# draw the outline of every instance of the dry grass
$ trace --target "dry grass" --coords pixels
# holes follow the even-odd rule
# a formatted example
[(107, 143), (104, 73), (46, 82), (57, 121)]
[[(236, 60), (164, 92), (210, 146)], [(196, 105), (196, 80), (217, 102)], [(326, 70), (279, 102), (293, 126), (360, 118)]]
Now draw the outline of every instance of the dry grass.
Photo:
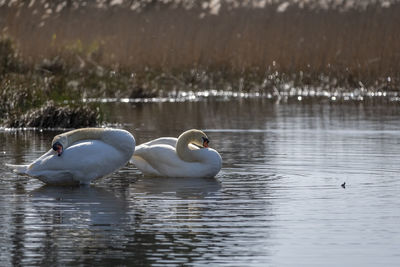
[(398, 77), (400, 72), (400, 36), (399, 32), (400, 20), (400, 4), (395, 4), (388, 8), (370, 4), (364, 11), (350, 10), (343, 12), (336, 10), (314, 10), (292, 6), (280, 13), (276, 12), (278, 5), (271, 5), (258, 9), (244, 7), (231, 10), (221, 8), (218, 15), (209, 15), (199, 18), (201, 11), (195, 8), (190, 10), (182, 8), (149, 8), (139, 13), (120, 7), (101, 9), (90, 7), (74, 10), (65, 8), (60, 12), (43, 20), (41, 16), (32, 14), (33, 8), (0, 7), (0, 27), (17, 42), (20, 51), (25, 59), (33, 63), (41, 62), (45, 58), (51, 58), (57, 55), (64, 55), (65, 60), (73, 63), (98, 65), (135, 72), (147, 68), (165, 71), (176, 71), (195, 68), (241, 73), (250, 71), (262, 74), (273, 71), (297, 75), (306, 73), (310, 78), (321, 73), (340, 79), (361, 80), (365, 83), (372, 83), (376, 80), (390, 76), (393, 83)]
[[(45, 116), (57, 124), (63, 124), (65, 120), (46, 116), (54, 113), (53, 105), (48, 109), (44, 108), (49, 101), (66, 114), (66, 120), (74, 116), (69, 109), (64, 109), (65, 102), (75, 103), (80, 114), (87, 115), (80, 123), (102, 119), (95, 106), (83, 109), (82, 97), (150, 97), (185, 90), (197, 90), (210, 89), (258, 92), (278, 97), (302, 94), (309, 88), (332, 93), (335, 97), (346, 91), (354, 93), (355, 99), (362, 98), (372, 91), (398, 99), (400, 80), (400, 2), (394, 2), (390, 8), (372, 4), (363, 9), (319, 8), (301, 8), (295, 5), (287, 6), (284, 12), (277, 12), (281, 4), (271, 4), (261, 8), (242, 6), (232, 9), (222, 5), (217, 16), (213, 15), (196, 6), (192, 8), (152, 5), (152, 1), (139, 12), (133, 11), (124, 5), (98, 9), (92, 5), (75, 8), (67, 6), (55, 13), (38, 1), (30, 8), (27, 1), (9, 1), (20, 4), (2, 5), (0, 0), (0, 106), (0, 123), (19, 126), (42, 123)], [(63, 0), (47, 1), (54, 4), (56, 8)], [(83, 3), (87, 1), (66, 1), (70, 3)]]

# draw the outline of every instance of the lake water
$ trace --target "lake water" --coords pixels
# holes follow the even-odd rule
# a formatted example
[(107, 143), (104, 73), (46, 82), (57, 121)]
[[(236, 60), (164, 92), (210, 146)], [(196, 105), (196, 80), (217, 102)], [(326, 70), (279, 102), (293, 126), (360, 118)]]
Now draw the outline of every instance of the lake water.
[(122, 103), (105, 105), (109, 120), (132, 132), (138, 144), (161, 136), (177, 136), (184, 130), (191, 128), (203, 128), (210, 138), (210, 146), (218, 150), (223, 158), (223, 168), (215, 179), (144, 178), (132, 164), (90, 186), (72, 187), (49, 187), (37, 180), (15, 175), (5, 167), (4, 163), (20, 164), (30, 162), (49, 149), (52, 138), (59, 131), (0, 131), (0, 266), (79, 265), (109, 266), (114, 265), (153, 265), (268, 266), (397, 266), (400, 262), (400, 110), (399, 104), (325, 103), (312, 103), (298, 102), (278, 104), (266, 99), (256, 99), (211, 100), (179, 103)]

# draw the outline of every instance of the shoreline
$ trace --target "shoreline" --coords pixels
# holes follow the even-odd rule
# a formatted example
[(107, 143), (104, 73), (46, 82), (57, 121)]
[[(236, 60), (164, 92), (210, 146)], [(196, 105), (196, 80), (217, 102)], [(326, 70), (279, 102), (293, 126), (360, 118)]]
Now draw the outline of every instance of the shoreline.
[(50, 103), (57, 110), (64, 110), (68, 115), (78, 109), (85, 110), (87, 114), (78, 125), (85, 126), (84, 120), (100, 125), (104, 118), (98, 102), (84, 102), (84, 99), (127, 99), (133, 102), (144, 102), (154, 98), (177, 99), (181, 93), (191, 94), (195, 98), (203, 92), (221, 91), (247, 95), (261, 95), (273, 99), (292, 99), (300, 101), (310, 97), (339, 101), (363, 101), (370, 98), (398, 103), (400, 91), (400, 38), (397, 27), (400, 23), (400, 1), (392, 1), (388, 7), (379, 1), (362, 6), (363, 1), (355, 1), (353, 7), (340, 6), (325, 8), (313, 1), (302, 7), (291, 2), (274, 1), (262, 7), (239, 6), (232, 8), (227, 1), (219, 0), (218, 12), (213, 12), (212, 6), (194, 4), (190, 9), (184, 5), (185, 0), (177, 4), (149, 4), (145, 1), (137, 1), (141, 4), (134, 10), (123, 0), (121, 4), (99, 7), (94, 3), (74, 2), (76, 6), (49, 1), (45, 4), (33, 1), (29, 5), (24, 1), (15, 1), (9, 5), (0, 5), (0, 113), (3, 123), (14, 117), (14, 124)]

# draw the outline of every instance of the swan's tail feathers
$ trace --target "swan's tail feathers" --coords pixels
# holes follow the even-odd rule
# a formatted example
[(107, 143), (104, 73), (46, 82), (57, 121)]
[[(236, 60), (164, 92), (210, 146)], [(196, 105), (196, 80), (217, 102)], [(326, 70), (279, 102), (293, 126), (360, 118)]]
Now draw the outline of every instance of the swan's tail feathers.
[(27, 174), (27, 173), (29, 166), (30, 165), (19, 165), (7, 164), (8, 163), (4, 164), (11, 169), (14, 170), (12, 171), (18, 174)]

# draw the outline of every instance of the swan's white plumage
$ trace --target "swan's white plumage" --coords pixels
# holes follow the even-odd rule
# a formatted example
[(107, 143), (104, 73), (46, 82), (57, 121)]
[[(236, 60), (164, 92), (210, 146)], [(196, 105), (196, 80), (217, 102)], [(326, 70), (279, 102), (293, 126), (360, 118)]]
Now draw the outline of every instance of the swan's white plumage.
[(109, 175), (127, 163), (132, 156), (135, 148), (135, 141), (132, 135), (128, 132), (124, 130), (112, 129), (95, 129), (96, 132), (101, 132), (100, 136), (96, 136), (97, 139), (90, 140), (90, 128), (88, 133), (83, 130), (85, 140), (79, 140), (69, 145), (63, 152), (60, 157), (55, 150), (51, 149), (40, 157), (28, 165), (9, 165), (15, 172), (36, 178), (48, 184), (89, 184), (92, 180)]
[[(222, 164), (222, 158), (216, 150), (209, 148), (198, 148), (190, 143), (195, 140), (190, 137), (185, 145), (188, 149), (187, 153), (190, 153), (190, 160), (182, 159), (177, 153), (177, 147), (178, 139), (170, 137), (162, 137), (137, 146), (131, 161), (140, 171), (146, 175), (156, 176), (179, 177), (213, 177), (220, 171)], [(194, 130), (202, 133), (206, 138), (206, 135), (200, 131)], [(193, 129), (186, 132), (194, 131)], [(200, 141), (195, 144), (199, 145)]]

